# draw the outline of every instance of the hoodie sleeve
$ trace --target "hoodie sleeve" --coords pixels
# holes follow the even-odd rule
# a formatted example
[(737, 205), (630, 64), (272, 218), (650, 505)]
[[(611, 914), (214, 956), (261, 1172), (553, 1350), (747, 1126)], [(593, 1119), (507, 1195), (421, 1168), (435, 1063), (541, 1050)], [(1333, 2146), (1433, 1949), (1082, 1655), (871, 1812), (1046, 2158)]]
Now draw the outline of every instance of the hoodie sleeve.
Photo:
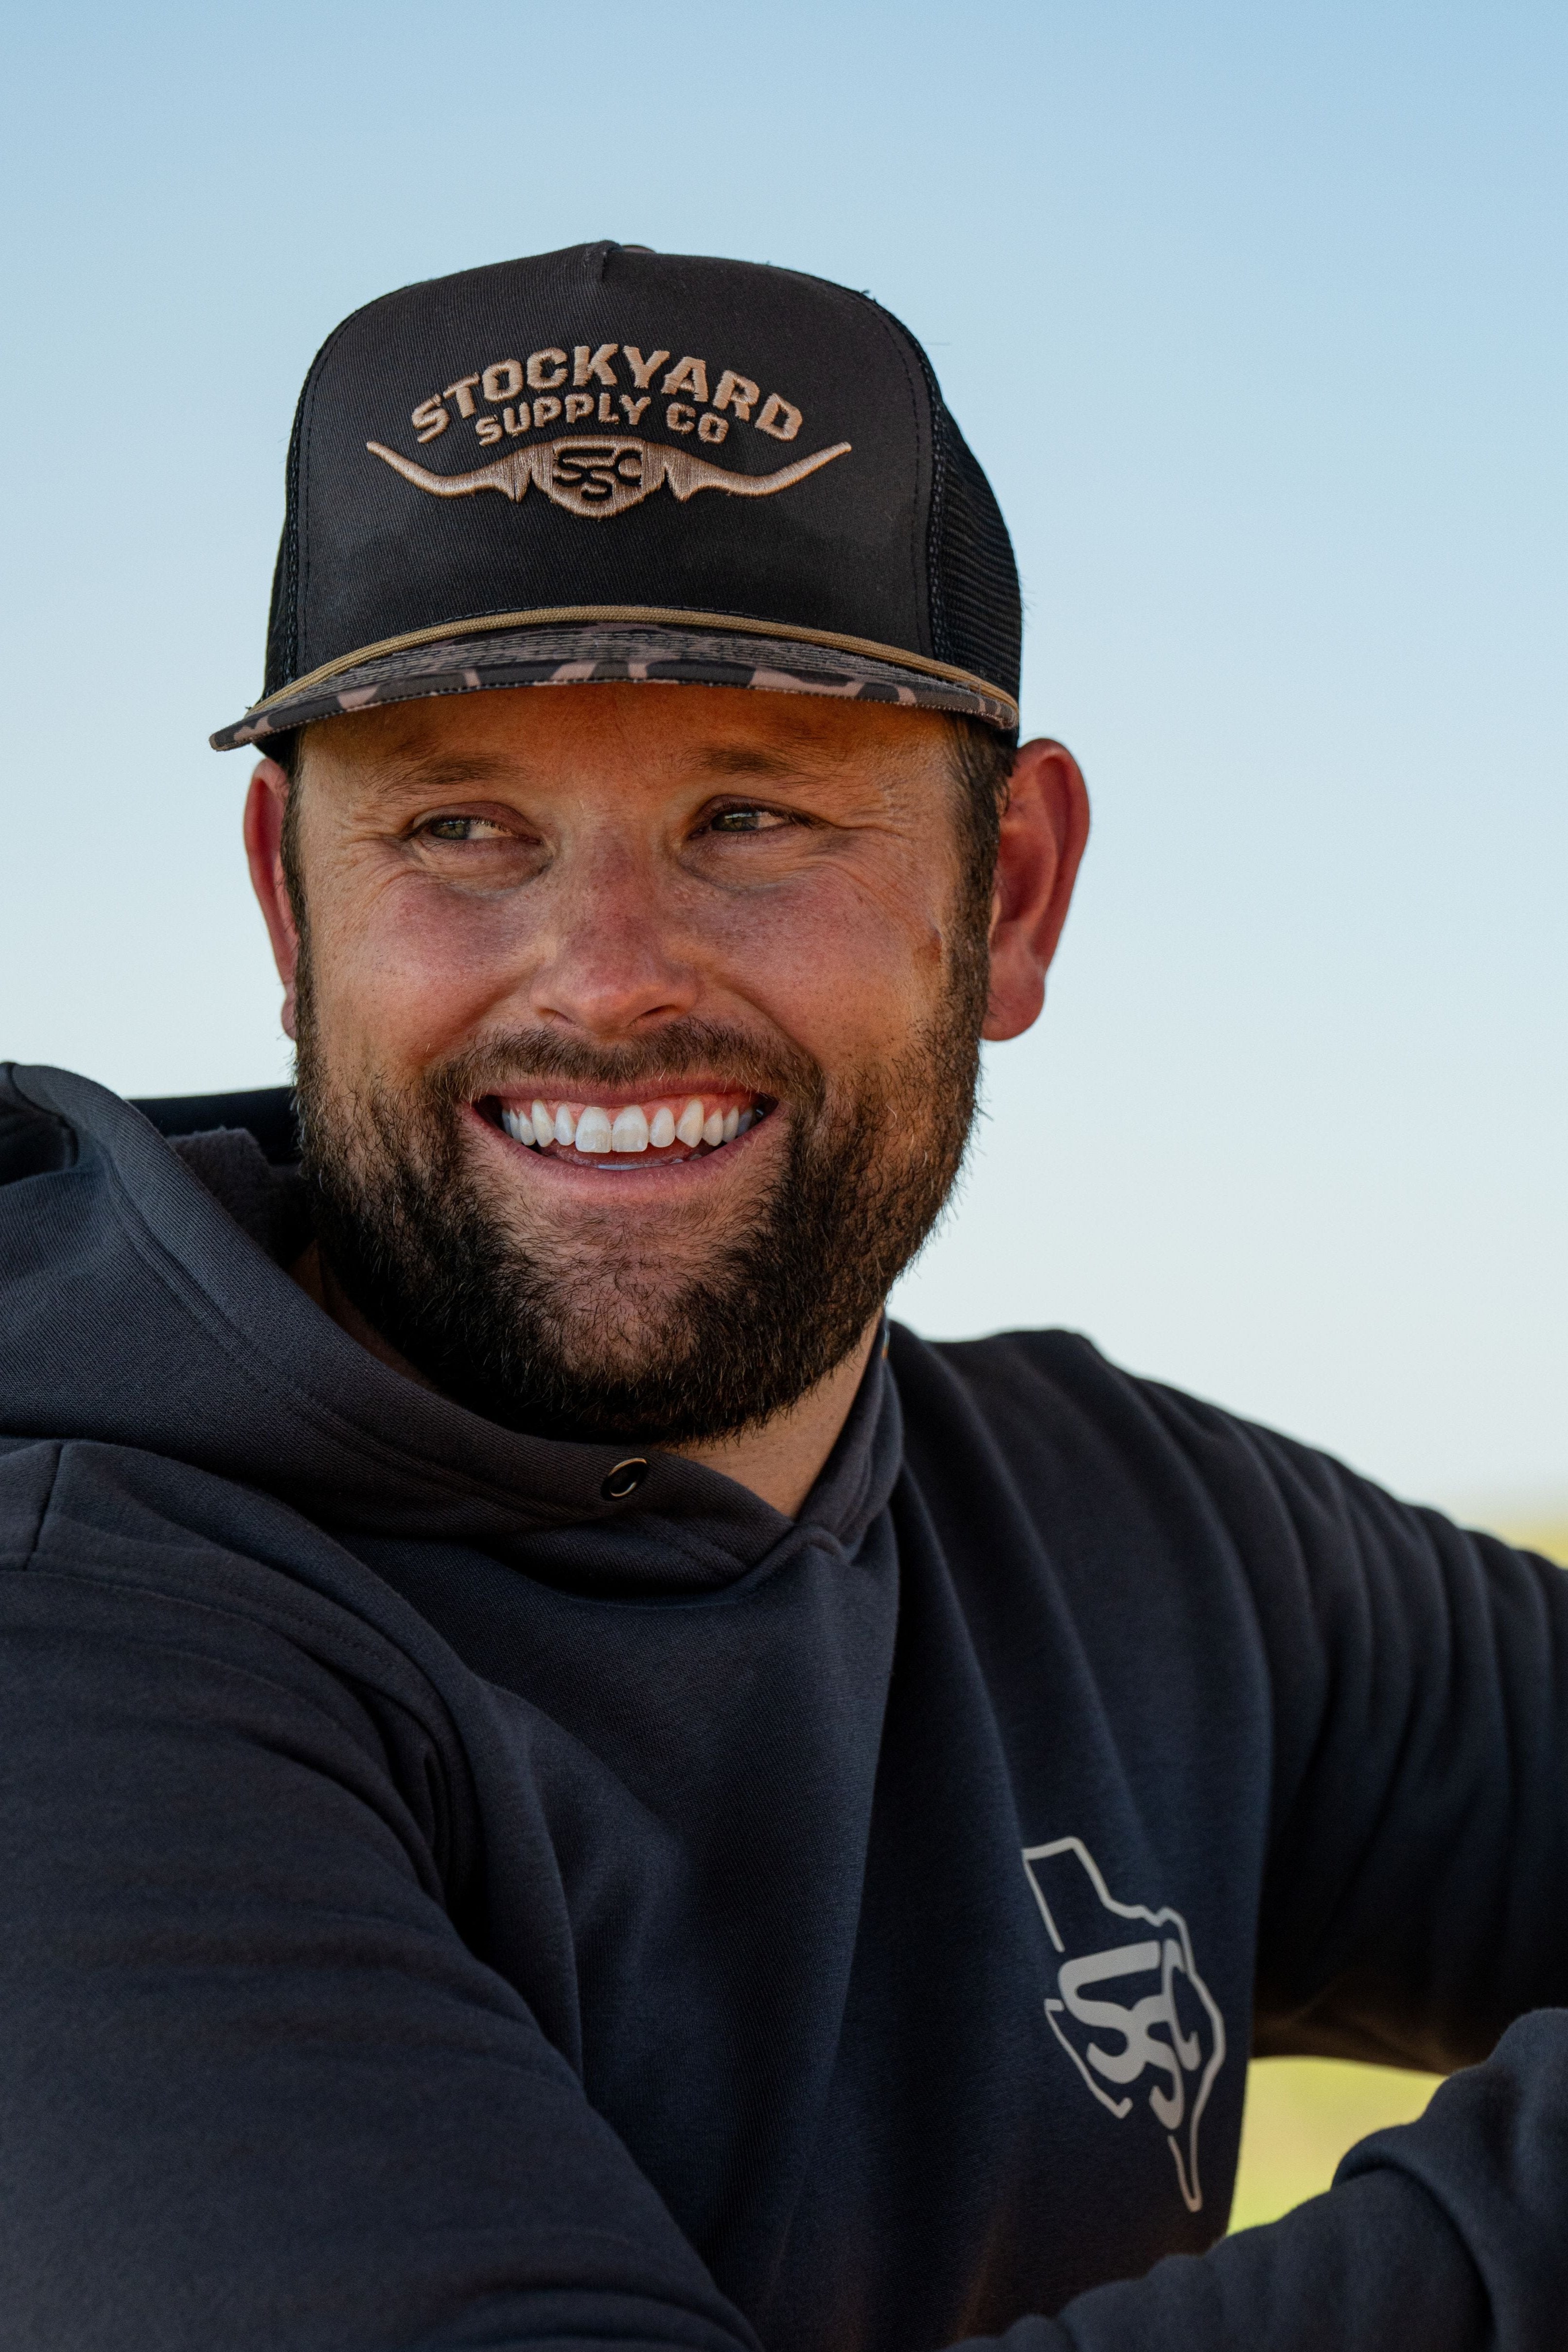
[(1078, 2297), (1054, 2320), (1023, 2320), (1002, 2339), (1016, 2352), (1559, 2352), (1568, 2334), (1568, 1573), (1550, 1562), (1400, 1503), (1324, 1457), (1179, 1398), (1162, 1396), (1161, 1409), (1226, 1521), (1250, 1591), (1271, 1679), (1274, 1734), (1273, 1836), (1260, 1916), (1256, 2047), (1453, 2071), (1419, 2121), (1364, 2139), (1342, 2162), (1333, 2189), (1279, 2221)]
[[(1258, 2053), (1325, 2054), (1448, 2072), (1485, 2059), (1510, 2023), (1528, 2011), (1568, 2003), (1568, 1573), (1549, 1561), (1399, 1502), (1332, 1462), (1278, 1438), (1246, 1431), (1262, 1466), (1257, 1524), (1240, 1528), (1269, 1671), (1274, 1722), (1273, 1826), (1259, 1922), (1255, 2047)], [(1463, 2105), (1439, 2107), (1458, 2131)]]
[(328, 1657), (319, 1624), (289, 1627), (233, 1602), (234, 1581), (139, 1537), (39, 1548), (56, 1449), (27, 1445), (0, 1466), (0, 1883), (5, 1889), (0, 1958), (0, 2305), (17, 2342), (85, 2352), (337, 2352), (610, 2342), (668, 2352), (742, 2352), (754, 2341), (523, 2002), (458, 1933), (443, 1892), (461, 1873), (462, 1821), (432, 1713), (359, 1628), (360, 1655)]
[[(1568, 2236), (1562, 2219), (1568, 2183), (1568, 2015), (1557, 2010), (1527, 2017), (1508, 2031), (1491, 2059), (1440, 2087), (1421, 2121), (1366, 2139), (1342, 2162), (1333, 2189), (1272, 2224), (1241, 2231), (1203, 2254), (1161, 2261), (1143, 2279), (1099, 2287), (1073, 2300), (1056, 2319), (1025, 2319), (989, 2344), (1016, 2352), (1561, 2352), (1568, 2307)], [(981, 2352), (978, 2341), (954, 2352)]]

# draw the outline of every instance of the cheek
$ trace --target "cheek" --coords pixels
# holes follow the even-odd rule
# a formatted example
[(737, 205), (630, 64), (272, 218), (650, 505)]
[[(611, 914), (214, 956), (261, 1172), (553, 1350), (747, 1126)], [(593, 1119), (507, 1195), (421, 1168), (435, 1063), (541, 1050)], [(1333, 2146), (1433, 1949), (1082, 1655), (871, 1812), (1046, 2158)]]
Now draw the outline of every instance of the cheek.
[(316, 995), (321, 1029), (335, 1061), (385, 1069), (415, 1069), (468, 1042), (516, 978), (517, 913), (502, 900), (459, 897), (444, 891), (405, 886), (384, 888), (334, 909), (334, 921), (313, 928), (313, 939), (332, 941), (314, 953)]
[(825, 1063), (840, 1055), (855, 1060), (896, 1045), (926, 1019), (946, 979), (945, 940), (939, 915), (920, 886), (920, 878), (841, 870), (813, 877), (808, 884), (758, 895), (723, 921), (721, 947), (725, 962), (747, 996)]

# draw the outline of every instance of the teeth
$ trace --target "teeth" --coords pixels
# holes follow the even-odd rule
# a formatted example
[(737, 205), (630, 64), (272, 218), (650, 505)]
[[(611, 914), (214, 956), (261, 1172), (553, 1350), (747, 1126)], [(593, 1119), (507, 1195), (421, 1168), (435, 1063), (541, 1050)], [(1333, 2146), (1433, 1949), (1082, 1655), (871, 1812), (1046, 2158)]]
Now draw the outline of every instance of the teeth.
[(605, 1111), (597, 1106), (588, 1106), (583, 1110), (576, 1123), (574, 1140), (576, 1150), (582, 1153), (599, 1153), (610, 1151), (613, 1144), (613, 1133), (610, 1120)]
[(593, 1104), (577, 1111), (563, 1102), (552, 1112), (544, 1100), (536, 1098), (529, 1108), (509, 1103), (500, 1107), (500, 1123), (506, 1135), (524, 1145), (572, 1147), (584, 1153), (638, 1154), (651, 1148), (663, 1151), (678, 1141), (692, 1150), (700, 1143), (716, 1150), (749, 1131), (763, 1115), (755, 1108), (719, 1110), (706, 1113), (702, 1097), (690, 1097), (677, 1117), (667, 1102), (649, 1108), (633, 1103), (612, 1112)]

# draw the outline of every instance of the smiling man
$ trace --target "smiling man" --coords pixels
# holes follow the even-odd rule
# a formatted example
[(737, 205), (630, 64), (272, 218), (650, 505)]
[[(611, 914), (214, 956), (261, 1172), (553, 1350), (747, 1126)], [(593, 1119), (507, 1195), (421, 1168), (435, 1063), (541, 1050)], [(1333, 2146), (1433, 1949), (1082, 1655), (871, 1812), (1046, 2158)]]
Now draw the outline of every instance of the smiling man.
[[(348, 320), (312, 366), (295, 422), (263, 699), (214, 742), (257, 747), (245, 834), (298, 1051), (294, 1093), (134, 1107), (64, 1072), (8, 1069), (0, 1087), (0, 1804), (5, 1894), (0, 2308), (27, 2352), (368, 2352), (619, 2344), (684, 2352), (922, 2352), (1004, 2334), (1016, 2352), (1531, 2352), (1562, 2344), (1568, 2247), (1568, 1584), (1554, 1567), (1393, 1500), (1323, 1456), (1122, 1372), (1061, 1332), (933, 1348), (884, 1323), (884, 1299), (948, 1199), (972, 1122), (979, 1046), (1036, 1020), (1088, 831), (1082, 779), (1059, 744), (1018, 741), (1019, 591), (1002, 517), (916, 343), (868, 299), (785, 271), (599, 244), (405, 289)], [(1330, 2194), (1273, 2227), (1223, 2241), (1249, 2050), (1324, 2052), (1458, 2071), (1420, 2123), (1363, 2143)]]
[(1081, 780), (1060, 747), (1037, 743), (1010, 761), (940, 715), (776, 694), (650, 694), (645, 685), (606, 684), (395, 705), (321, 725), (284, 768), (268, 760), (254, 778), (247, 826), (253, 874), (286, 984), (315, 1232), (300, 1278), (365, 1345), (510, 1427), (649, 1439), (711, 1461), (789, 1513), (802, 1505), (860, 1382), (889, 1286), (925, 1238), (953, 1182), (971, 1119), (980, 1035), (1008, 1036), (1032, 1021), (1087, 828)]

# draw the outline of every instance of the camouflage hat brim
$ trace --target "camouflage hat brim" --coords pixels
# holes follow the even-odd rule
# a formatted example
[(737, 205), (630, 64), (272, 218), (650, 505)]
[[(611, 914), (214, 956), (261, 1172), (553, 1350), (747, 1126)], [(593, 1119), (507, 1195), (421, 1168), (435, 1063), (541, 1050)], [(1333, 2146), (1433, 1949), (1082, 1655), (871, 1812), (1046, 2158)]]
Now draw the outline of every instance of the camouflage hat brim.
[(886, 703), (973, 716), (1002, 730), (1017, 727), (1017, 707), (1007, 696), (963, 672), (871, 656), (839, 645), (676, 627), (587, 623), (570, 626), (500, 629), (384, 649), (284, 688), (209, 739), (215, 751), (265, 744), (268, 738), (346, 713), (430, 697), (517, 688), (616, 682), (691, 684)]

